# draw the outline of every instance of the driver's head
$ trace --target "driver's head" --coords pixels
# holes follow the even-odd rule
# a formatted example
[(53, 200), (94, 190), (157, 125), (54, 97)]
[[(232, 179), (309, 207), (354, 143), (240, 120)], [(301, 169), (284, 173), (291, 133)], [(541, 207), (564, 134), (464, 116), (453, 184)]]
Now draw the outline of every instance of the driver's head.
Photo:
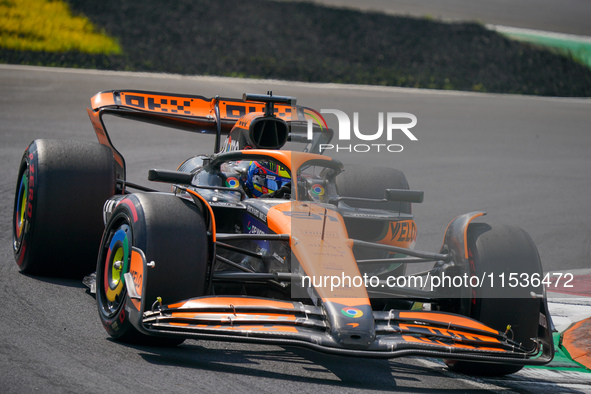
[(292, 181), (287, 170), (283, 167), (271, 162), (259, 161), (261, 162), (253, 161), (250, 165), (247, 173), (246, 186), (254, 197), (259, 197), (265, 194), (271, 193), (278, 190), (284, 185)]

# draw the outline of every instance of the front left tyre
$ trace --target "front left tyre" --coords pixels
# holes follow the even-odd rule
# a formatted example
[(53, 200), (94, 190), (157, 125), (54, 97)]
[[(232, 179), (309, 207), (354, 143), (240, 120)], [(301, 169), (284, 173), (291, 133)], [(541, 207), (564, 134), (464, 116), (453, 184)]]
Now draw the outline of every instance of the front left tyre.
[(64, 277), (79, 277), (92, 272), (95, 266), (97, 253), (103, 229), (102, 209), (105, 201), (115, 193), (116, 184), (114, 159), (111, 151), (105, 146), (93, 142), (73, 140), (42, 140), (34, 140), (25, 151), (19, 167), (12, 220), (14, 257), (20, 270), (25, 274)]
[[(496, 287), (488, 281), (484, 284), (472, 290), (469, 317), (501, 332), (506, 332), (511, 339), (529, 349), (536, 347), (533, 338), (537, 337), (541, 320), (546, 321), (549, 317), (542, 317), (540, 312), (544, 294), (544, 289), (541, 280), (543, 273), (541, 262), (535, 243), (529, 234), (520, 228), (507, 225), (490, 226), (484, 223), (470, 223), (466, 237), (468, 245), (470, 275), (480, 278), (495, 278)], [(445, 360), (450, 370), (470, 375), (485, 376), (502, 376), (518, 372), (524, 367), (520, 365), (489, 363), (458, 360)], [(511, 285), (509, 278), (520, 279)], [(501, 285), (500, 278), (504, 278)]]
[(110, 336), (119, 341), (147, 345), (175, 345), (181, 343), (184, 339), (147, 336), (140, 332), (133, 326), (125, 309), (127, 290), (125, 284), (124, 274), (130, 271), (131, 248), (135, 247), (141, 249), (145, 256), (147, 262), (154, 262), (154, 268), (148, 268), (147, 277), (147, 284), (144, 289), (146, 302), (150, 305), (160, 297), (165, 305), (205, 294), (208, 270), (208, 238), (206, 226), (200, 210), (191, 202), (169, 194), (159, 193), (138, 193), (129, 195), (122, 199), (114, 209), (104, 232), (96, 268), (97, 303), (100, 320)]

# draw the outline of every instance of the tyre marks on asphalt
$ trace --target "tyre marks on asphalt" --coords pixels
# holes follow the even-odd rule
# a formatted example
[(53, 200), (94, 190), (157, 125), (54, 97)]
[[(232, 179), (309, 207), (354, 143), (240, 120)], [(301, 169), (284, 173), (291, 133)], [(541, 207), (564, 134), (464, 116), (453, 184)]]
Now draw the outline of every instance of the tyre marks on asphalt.
[(555, 370), (539, 368), (529, 368), (527, 367), (516, 373), (502, 377), (479, 377), (469, 376), (447, 370), (443, 361), (435, 359), (418, 359), (419, 362), (431, 369), (438, 370), (443, 374), (455, 380), (459, 380), (474, 387), (475, 390), (498, 391), (503, 391), (509, 389), (525, 393), (555, 392), (560, 393), (581, 393), (591, 392), (591, 373), (585, 373), (561, 370)]

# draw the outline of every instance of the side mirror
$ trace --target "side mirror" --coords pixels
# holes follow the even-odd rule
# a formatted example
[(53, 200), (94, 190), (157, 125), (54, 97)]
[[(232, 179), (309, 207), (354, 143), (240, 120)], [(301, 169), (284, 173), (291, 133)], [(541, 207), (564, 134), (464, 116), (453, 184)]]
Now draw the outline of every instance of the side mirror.
[(422, 203), (424, 196), (424, 191), (411, 190), (403, 189), (385, 189), (385, 199), (388, 201), (404, 202), (417, 203)]
[(185, 185), (191, 185), (194, 174), (185, 172), (174, 171), (155, 169), (151, 169), (148, 173), (148, 180), (152, 181), (169, 183)]

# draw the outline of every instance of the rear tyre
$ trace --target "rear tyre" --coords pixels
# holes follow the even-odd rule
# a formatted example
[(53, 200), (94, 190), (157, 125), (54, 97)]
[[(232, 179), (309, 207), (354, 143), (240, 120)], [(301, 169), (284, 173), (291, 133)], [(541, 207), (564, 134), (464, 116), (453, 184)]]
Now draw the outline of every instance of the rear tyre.
[(20, 270), (27, 274), (66, 277), (78, 277), (92, 272), (96, 264), (97, 252), (103, 229), (102, 208), (105, 201), (114, 194), (116, 185), (114, 161), (111, 151), (105, 146), (93, 142), (70, 140), (35, 140), (26, 149), (19, 168), (13, 214), (13, 250), (15, 259)]
[[(492, 227), (483, 223), (474, 223), (469, 225), (467, 239), (471, 274), (480, 278), (486, 273), (487, 278), (492, 274), (495, 279), (496, 286), (484, 287), (473, 290), (472, 298), (471, 317), (501, 332), (508, 332), (509, 337), (528, 348), (535, 346), (531, 339), (538, 336), (539, 315), (542, 299), (532, 297), (531, 293), (543, 294), (543, 285), (522, 287), (526, 280), (535, 277), (542, 278), (542, 268), (537, 249), (529, 234), (517, 227), (505, 225)], [(491, 376), (501, 376), (517, 372), (523, 368), (522, 366), (505, 364), (482, 363), (466, 361), (444, 360), (451, 370), (472, 375)], [(508, 286), (511, 273), (517, 274), (520, 285), (515, 287)], [(504, 286), (501, 286), (499, 274), (504, 274)]]
[(172, 195), (157, 193), (131, 194), (120, 201), (112, 213), (104, 233), (96, 269), (97, 295), (96, 299), (101, 322), (110, 336), (120, 341), (148, 345), (178, 345), (185, 339), (147, 336), (136, 330), (128, 319), (125, 309), (125, 302), (127, 292), (123, 275), (128, 272), (132, 246), (142, 249), (148, 262), (155, 261), (155, 267), (149, 269), (146, 299), (149, 304), (161, 296), (164, 305), (190, 298), (205, 295), (208, 266), (208, 241), (205, 224), (201, 213), (195, 205)]

